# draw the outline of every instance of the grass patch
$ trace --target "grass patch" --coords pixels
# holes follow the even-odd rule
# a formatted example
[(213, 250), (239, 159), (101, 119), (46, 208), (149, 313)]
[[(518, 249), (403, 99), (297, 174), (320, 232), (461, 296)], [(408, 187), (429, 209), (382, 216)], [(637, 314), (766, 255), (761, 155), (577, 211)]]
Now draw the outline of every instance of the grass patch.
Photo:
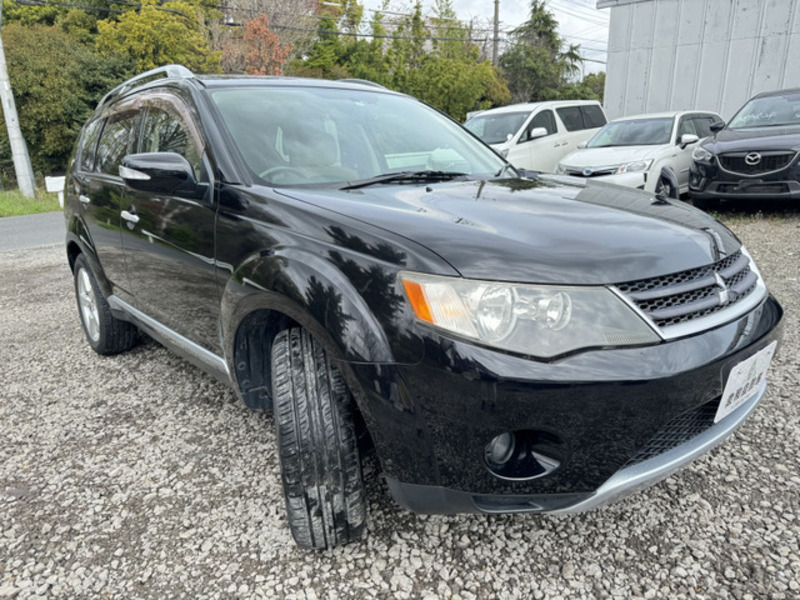
[(0, 217), (16, 216), (48, 212), (59, 211), (61, 210), (56, 194), (52, 194), (37, 192), (36, 198), (31, 199), (24, 196), (17, 190), (0, 192)]

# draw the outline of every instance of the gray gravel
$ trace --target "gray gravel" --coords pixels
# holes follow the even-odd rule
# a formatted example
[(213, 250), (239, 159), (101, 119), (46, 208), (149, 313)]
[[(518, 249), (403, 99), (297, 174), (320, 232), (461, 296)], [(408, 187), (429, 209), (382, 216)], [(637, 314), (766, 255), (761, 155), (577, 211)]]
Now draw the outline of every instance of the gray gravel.
[(524, 516), (415, 516), (395, 506), (373, 465), (369, 479), (369, 537), (365, 542), (322, 553), (301, 552), (294, 546), (285, 521), (271, 416), (240, 407), (232, 392), (152, 342), (122, 356), (103, 358), (94, 354), (81, 336), (64, 250), (59, 245), (0, 254), (0, 597), (121, 598), (448, 598), (800, 598), (800, 443), (798, 307), (800, 300), (800, 214), (740, 215), (723, 214), (757, 259), (775, 295), (788, 309), (785, 344), (773, 364), (770, 388), (761, 406), (731, 440), (658, 486), (601, 511), (570, 517)]

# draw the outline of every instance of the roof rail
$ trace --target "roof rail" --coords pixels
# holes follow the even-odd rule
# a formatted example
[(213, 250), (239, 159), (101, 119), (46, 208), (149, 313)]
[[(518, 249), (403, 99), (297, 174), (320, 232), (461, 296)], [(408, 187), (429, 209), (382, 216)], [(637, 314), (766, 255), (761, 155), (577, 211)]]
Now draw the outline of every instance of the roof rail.
[(162, 78), (173, 79), (181, 79), (195, 77), (191, 70), (181, 65), (171, 64), (149, 70), (134, 77), (127, 80), (113, 89), (107, 94), (103, 98), (98, 104), (98, 108), (106, 104), (115, 98), (124, 94), (133, 89), (151, 81)]
[(351, 83), (355, 83), (383, 89), (387, 89), (385, 86), (369, 80), (356, 78), (344, 78), (336, 81), (340, 82)]

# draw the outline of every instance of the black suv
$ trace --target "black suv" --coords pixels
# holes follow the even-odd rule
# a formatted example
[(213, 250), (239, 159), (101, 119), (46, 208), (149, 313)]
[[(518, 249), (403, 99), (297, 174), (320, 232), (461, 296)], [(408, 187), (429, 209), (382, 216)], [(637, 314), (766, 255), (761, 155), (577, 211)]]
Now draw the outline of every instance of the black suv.
[(693, 154), (694, 163), (691, 168), (690, 181), (690, 192), (696, 206), (711, 207), (723, 199), (757, 200), (761, 199), (800, 200), (800, 88), (761, 94), (748, 101), (728, 123), (718, 122), (712, 125), (715, 135), (696, 148)]
[(290, 528), (299, 545), (320, 548), (359, 538), (365, 530), (366, 505), (360, 457), (375, 450), (392, 495), (402, 505), (418, 512), (576, 512), (597, 507), (657, 481), (723, 440), (749, 415), (764, 394), (766, 372), (779, 339), (782, 309), (768, 293), (752, 258), (730, 231), (694, 207), (630, 189), (578, 179), (572, 185), (537, 176), (525, 177), (457, 123), (417, 100), (367, 83), (278, 78), (195, 76), (182, 67), (170, 66), (140, 76), (111, 91), (84, 128), (70, 165), (66, 190), (67, 250), (86, 339), (99, 354), (129, 350), (143, 331), (234, 388), (248, 408), (273, 410)]

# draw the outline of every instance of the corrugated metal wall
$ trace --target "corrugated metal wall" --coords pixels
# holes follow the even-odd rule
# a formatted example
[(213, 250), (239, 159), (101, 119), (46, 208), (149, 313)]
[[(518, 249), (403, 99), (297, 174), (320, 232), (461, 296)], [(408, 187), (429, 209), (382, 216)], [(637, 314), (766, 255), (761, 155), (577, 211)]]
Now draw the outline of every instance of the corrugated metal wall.
[[(609, 118), (648, 112), (689, 109), (715, 110), (728, 120), (748, 98), (760, 92), (800, 86), (800, 0), (633, 0), (618, 0), (611, 10), (605, 105)], [(602, 0), (598, 6), (610, 5), (615, 0)]]

